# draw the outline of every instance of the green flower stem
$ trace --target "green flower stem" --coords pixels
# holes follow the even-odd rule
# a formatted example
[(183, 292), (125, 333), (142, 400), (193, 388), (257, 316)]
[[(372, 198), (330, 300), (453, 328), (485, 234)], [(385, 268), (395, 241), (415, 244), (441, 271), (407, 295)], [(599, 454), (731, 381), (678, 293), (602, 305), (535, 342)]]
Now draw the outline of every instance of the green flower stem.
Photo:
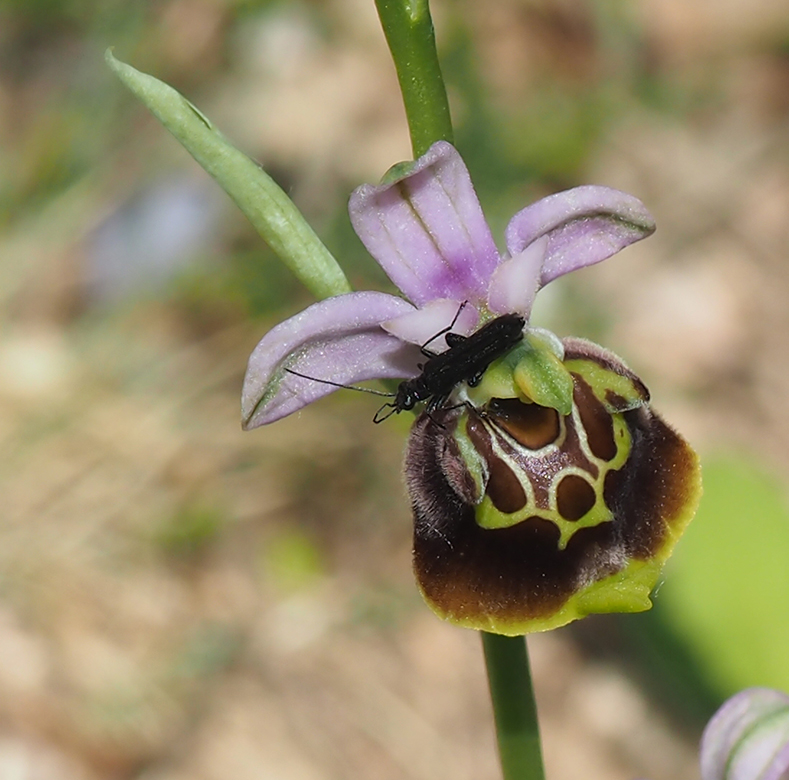
[(110, 67), (127, 87), (132, 91), (232, 198), (270, 247), (312, 293), (319, 299), (351, 291), (351, 287), (338, 263), (314, 232), (288, 196), (258, 164), (227, 141), (211, 122), (179, 93), (164, 83), (119, 61), (108, 51), (105, 58)]
[(487, 668), (503, 776), (504, 780), (545, 780), (536, 707), (530, 673), (525, 637), (507, 637), (482, 631), (482, 639)]
[(437, 140), (453, 141), (453, 133), (447, 96), (439, 64), (432, 21), (430, 14), (428, 0), (375, 0), (381, 22), (395, 65), (402, 94), (412, 142), (414, 158), (421, 156)]
[[(439, 64), (428, 0), (375, 0), (382, 26), (395, 64), (402, 93), (411, 136), (414, 158), (420, 157), (436, 140), (454, 141), (447, 96)], [(489, 680), (504, 780), (544, 780), (544, 775), (537, 717), (525, 640), (522, 636), (513, 638), (481, 632)]]

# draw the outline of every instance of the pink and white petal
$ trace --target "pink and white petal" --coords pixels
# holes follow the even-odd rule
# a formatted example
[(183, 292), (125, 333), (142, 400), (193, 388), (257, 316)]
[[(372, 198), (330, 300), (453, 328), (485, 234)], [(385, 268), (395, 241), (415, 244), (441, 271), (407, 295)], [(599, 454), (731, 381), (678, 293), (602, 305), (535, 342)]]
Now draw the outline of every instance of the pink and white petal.
[(549, 240), (541, 276), (541, 286), (564, 274), (604, 260), (629, 245), (650, 235), (655, 229), (654, 220), (640, 200), (618, 190), (597, 186), (582, 186), (546, 197), (517, 213), (510, 222), (506, 231), (506, 242), (509, 253), (514, 256), (541, 236), (548, 236)]
[[(742, 742), (744, 735), (753, 732), (760, 720), (768, 721), (789, 708), (789, 696), (779, 691), (758, 687), (743, 690), (725, 702), (708, 723), (702, 736), (700, 751), (701, 774), (702, 780), (723, 780), (735, 776), (732, 772), (732, 753)], [(743, 776), (763, 777), (755, 773)]]
[[(471, 303), (442, 298), (431, 301), (423, 307), (382, 323), (383, 329), (404, 341), (422, 346), (451, 325), (451, 331), (463, 335), (470, 335), (474, 330), (479, 320), (479, 311)], [(433, 351), (439, 352), (446, 348), (446, 342), (441, 338), (428, 346)]]
[(539, 288), (546, 250), (549, 241), (548, 236), (542, 236), (527, 246), (519, 253), (501, 263), (492, 276), (488, 294), (488, 309), (495, 314), (520, 313), (528, 320), (536, 293)]
[(789, 776), (789, 710), (785, 708), (783, 712), (778, 713), (758, 725), (745, 735), (731, 757), (727, 769), (725, 780), (787, 780)]
[(484, 302), (489, 279), (500, 258), (464, 162), (451, 144), (440, 140), (415, 162), (409, 173), (394, 182), (379, 186), (363, 185), (352, 194), (349, 205), (351, 221), (362, 242), (395, 284), (412, 301), (419, 306), (437, 298)]
[(242, 425), (245, 430), (275, 421), (336, 390), (336, 386), (290, 374), (286, 368), (318, 379), (345, 385), (376, 378), (399, 378), (415, 376), (418, 372), (419, 350), (382, 330), (381, 323), (413, 310), (411, 304), (401, 298), (377, 292), (356, 292), (323, 300), (276, 326), (260, 341), (250, 357), (242, 391)]

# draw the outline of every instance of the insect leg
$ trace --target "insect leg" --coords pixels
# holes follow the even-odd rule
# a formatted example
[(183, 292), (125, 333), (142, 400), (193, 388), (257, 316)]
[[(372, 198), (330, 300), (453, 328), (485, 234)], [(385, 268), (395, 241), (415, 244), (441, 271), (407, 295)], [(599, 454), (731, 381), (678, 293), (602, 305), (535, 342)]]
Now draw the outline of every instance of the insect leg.
[[(373, 417), (373, 422), (377, 424), (384, 421), (398, 411), (398, 407), (392, 403), (387, 403), (380, 407)], [(390, 411), (383, 412), (388, 409)]]
[(488, 366), (484, 367), (471, 377), (467, 378), (466, 383), (469, 387), (476, 387), (480, 382)]
[(444, 394), (440, 395), (435, 395), (431, 397), (426, 406), (425, 411), (430, 417), (431, 413), (443, 407), (449, 396), (449, 394)]
[(467, 337), (463, 335), (455, 333), (447, 332), (445, 338), (447, 345), (451, 348), (460, 344), (466, 341)]
[[(455, 325), (462, 311), (468, 303), (468, 301), (463, 301), (460, 305), (449, 326), (439, 331), (424, 343), (420, 348), (423, 354), (427, 357), (435, 357), (435, 354), (426, 349), (429, 344), (441, 336), (450, 332)], [(451, 346), (448, 339), (447, 340), (448, 346)]]

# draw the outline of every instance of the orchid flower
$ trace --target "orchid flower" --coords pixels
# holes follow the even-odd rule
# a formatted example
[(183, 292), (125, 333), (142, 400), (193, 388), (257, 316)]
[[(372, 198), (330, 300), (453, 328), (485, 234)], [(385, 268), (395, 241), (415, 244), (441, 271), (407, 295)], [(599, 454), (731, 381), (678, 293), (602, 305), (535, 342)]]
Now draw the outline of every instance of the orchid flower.
[(287, 370), (346, 386), (370, 379), (407, 379), (419, 375), (422, 346), (457, 317), (452, 331), (467, 336), (481, 323), (505, 313), (519, 313), (528, 321), (536, 292), (547, 283), (567, 273), (601, 261), (655, 231), (654, 221), (639, 199), (610, 188), (586, 185), (544, 198), (518, 212), (509, 223), (505, 236), (507, 253), (498, 252), (462, 158), (450, 143), (439, 141), (404, 174), (379, 186), (363, 185), (352, 194), (349, 207), (352, 224), (365, 246), (405, 297), (372, 291), (354, 292), (323, 300), (273, 328), (259, 343), (250, 358), (243, 389), (242, 413), (245, 430), (275, 421), (336, 390), (336, 386), (302, 377)]
[[(454, 383), (464, 373), (454, 363), (450, 385), (437, 389), (411, 431), (405, 458), (405, 476), (414, 515), (414, 571), (424, 599), (437, 615), (457, 625), (510, 636), (553, 628), (594, 612), (646, 610), (662, 567), (697, 506), (700, 490), (699, 461), (691, 447), (650, 408), (647, 387), (615, 354), (582, 339), (563, 339), (528, 324), (534, 298), (540, 287), (565, 274), (603, 260), (655, 230), (652, 218), (638, 199), (607, 187), (585, 186), (549, 196), (515, 214), (506, 230), (506, 255), (498, 252), (462, 159), (448, 142), (437, 142), (415, 163), (378, 186), (364, 185), (350, 199), (350, 218), (361, 240), (405, 297), (376, 292), (354, 292), (323, 300), (273, 328), (252, 352), (243, 388), (243, 425), (248, 429), (278, 420), (338, 388), (369, 379), (423, 378), (461, 352), (473, 372)], [(464, 337), (488, 340), (491, 328), (523, 326), (493, 351), (491, 362), (475, 363), (479, 341), (464, 343)], [(438, 336), (444, 334), (450, 354), (444, 363), (436, 356)]]

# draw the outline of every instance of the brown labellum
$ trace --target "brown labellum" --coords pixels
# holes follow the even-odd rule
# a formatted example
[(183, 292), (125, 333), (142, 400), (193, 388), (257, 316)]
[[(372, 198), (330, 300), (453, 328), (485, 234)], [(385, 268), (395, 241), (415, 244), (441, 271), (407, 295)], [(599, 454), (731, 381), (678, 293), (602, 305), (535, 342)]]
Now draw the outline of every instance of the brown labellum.
[(468, 405), (422, 414), (412, 429), (404, 467), (414, 514), (414, 565), (418, 583), (428, 604), (442, 617), (464, 626), (511, 635), (556, 627), (593, 612), (636, 611), (650, 608), (649, 593), (675, 543), (695, 511), (701, 488), (698, 458), (686, 442), (649, 407), (646, 387), (617, 357), (595, 345), (574, 338), (565, 342), (565, 365), (574, 379), (573, 410), (570, 415), (515, 399), (492, 399), (480, 409)]

